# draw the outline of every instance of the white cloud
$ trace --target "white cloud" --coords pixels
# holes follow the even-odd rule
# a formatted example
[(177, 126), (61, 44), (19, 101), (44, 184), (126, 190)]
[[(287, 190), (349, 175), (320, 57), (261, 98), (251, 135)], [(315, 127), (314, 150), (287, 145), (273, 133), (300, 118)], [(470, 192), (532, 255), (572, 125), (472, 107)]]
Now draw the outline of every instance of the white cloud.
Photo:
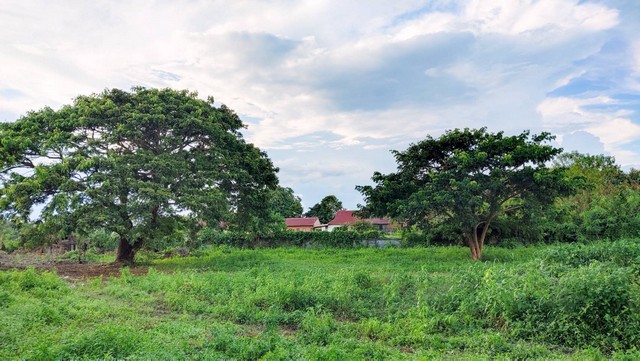
[(402, 25), (394, 36), (394, 40), (398, 41), (402, 41), (410, 39), (416, 36), (426, 35), (435, 33), (452, 31), (459, 27), (459, 19), (454, 14), (438, 12), (436, 13), (430, 13), (414, 21), (412, 21)]
[(575, 98), (563, 97), (546, 99), (537, 108), (543, 118), (543, 124), (549, 129), (561, 135), (575, 133), (576, 131), (585, 132), (597, 137), (604, 147), (604, 151), (614, 156), (619, 163), (624, 166), (631, 166), (639, 163), (640, 154), (625, 148), (629, 144), (640, 141), (640, 126), (627, 117), (633, 114), (626, 110), (610, 111), (604, 110), (601, 106), (616, 105), (616, 101), (608, 97), (602, 96), (591, 98)]
[(638, 153), (630, 150), (620, 149), (615, 150), (615, 157), (616, 163), (620, 165), (625, 168), (633, 168), (638, 169), (640, 166), (640, 161), (638, 157)]
[(605, 150), (610, 151), (615, 153), (620, 146), (640, 139), (640, 125), (636, 124), (629, 119), (612, 117), (604, 115), (600, 115), (601, 120), (597, 123), (585, 128), (585, 130), (597, 136), (605, 144)]
[[(459, 13), (451, 12), (432, 12), (398, 26), (394, 36), (394, 40), (400, 41), (409, 39), (413, 37), (442, 32), (471, 32), (477, 35), (490, 33), (513, 35), (533, 34), (537, 32), (541, 34), (553, 33), (557, 35), (566, 32), (592, 32), (612, 28), (618, 24), (618, 11), (602, 5), (568, 0), (470, 0), (464, 5)], [(547, 42), (555, 42), (558, 38), (545, 38)]]
[(542, 30), (546, 32), (559, 30), (580, 31), (596, 31), (610, 28), (618, 24), (618, 12), (605, 6), (591, 3), (582, 3), (578, 1), (560, 0), (471, 0), (466, 8), (464, 13), (466, 22), (473, 26), (480, 32), (491, 32), (514, 35)]
[[(351, 159), (344, 159), (340, 161), (336, 161), (335, 154), (328, 154), (328, 158), (322, 158), (308, 157), (306, 162), (301, 162), (299, 157), (275, 161), (275, 165), (281, 169), (280, 176), (282, 184), (317, 183), (321, 178), (326, 182), (341, 184), (341, 180), (356, 174), (367, 174), (367, 167), (364, 163)], [(348, 184), (349, 188), (354, 185)]]
[(553, 87), (556, 89), (567, 85), (573, 80), (577, 78), (578, 78), (586, 73), (586, 71), (582, 69), (580, 69), (571, 73), (566, 76), (562, 77), (555, 82)]
[[(616, 39), (620, 32), (605, 32), (624, 20), (624, 9), (617, 9), (605, 2), (569, 0), (409, 0), (364, 2), (352, 0), (256, 1), (217, 2), (213, 1), (164, 2), (148, 0), (132, 2), (89, 2), (70, 5), (63, 2), (5, 0), (0, 7), (0, 114), (19, 114), (48, 105), (55, 107), (70, 102), (75, 95), (97, 92), (109, 87), (128, 88), (135, 85), (194, 89), (203, 96), (212, 95), (252, 122), (245, 133), (248, 140), (270, 151), (310, 155), (320, 160), (327, 151), (336, 152), (331, 160), (337, 167), (359, 172), (339, 186), (352, 189), (352, 183), (365, 181), (384, 159), (393, 162), (386, 149), (402, 149), (411, 142), (456, 127), (488, 126), (492, 131), (551, 130), (561, 134), (587, 128), (620, 154), (624, 143), (636, 138), (633, 116), (620, 111), (594, 111), (588, 107), (615, 103), (612, 90), (590, 93), (587, 98), (572, 97), (550, 98), (548, 93), (596, 71), (619, 68), (621, 56), (595, 65), (585, 61), (602, 50), (610, 41), (634, 42), (632, 62), (635, 73), (624, 85), (615, 84), (625, 92), (639, 91), (640, 44), (635, 38), (637, 25), (626, 23), (629, 38)], [(296, 172), (315, 175), (311, 178), (294, 178), (322, 183), (329, 173), (297, 168)], [(295, 158), (295, 162), (281, 164), (282, 177), (288, 177), (285, 167), (294, 166), (304, 158)], [(624, 128), (629, 137), (621, 138), (612, 133), (616, 126)], [(21, 96), (7, 96), (2, 89), (17, 89)], [(313, 203), (308, 189), (303, 193)]]
[(616, 102), (612, 99), (605, 96), (584, 99), (564, 97), (548, 98), (538, 105), (537, 110), (542, 116), (544, 126), (553, 129), (563, 130), (567, 127), (573, 127), (577, 125), (586, 125), (596, 123), (601, 120), (601, 116), (596, 117), (594, 113), (583, 109), (584, 106), (610, 104)]

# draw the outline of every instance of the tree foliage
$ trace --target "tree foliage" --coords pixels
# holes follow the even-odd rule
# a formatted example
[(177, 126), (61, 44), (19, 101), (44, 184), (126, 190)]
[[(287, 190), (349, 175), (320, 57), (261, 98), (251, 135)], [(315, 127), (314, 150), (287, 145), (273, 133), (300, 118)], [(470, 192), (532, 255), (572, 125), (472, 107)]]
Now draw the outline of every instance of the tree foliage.
[(300, 217), (303, 211), (303, 207), (301, 203), (301, 198), (295, 195), (293, 189), (280, 186), (274, 190), (271, 195), (271, 206), (274, 212), (283, 218)]
[(335, 215), (337, 211), (343, 209), (342, 202), (334, 195), (329, 195), (324, 197), (321, 201), (310, 208), (305, 214), (306, 217), (318, 217), (321, 223), (325, 224), (329, 222)]
[(11, 223), (4, 220), (0, 217), (0, 251), (3, 251), (7, 250), (12, 251), (19, 239), (18, 229)]
[(640, 236), (640, 184), (637, 171), (632, 169), (627, 173), (621, 170), (613, 157), (602, 155), (591, 155), (574, 152), (560, 155), (554, 163), (567, 169), (566, 175), (580, 186), (575, 194), (558, 199), (545, 215), (548, 221), (545, 230), (551, 239), (558, 241), (575, 241), (601, 239), (615, 239)]
[[(375, 225), (368, 220), (363, 219), (359, 219), (354, 222), (348, 225), (348, 229), (353, 231), (360, 232), (365, 232), (374, 231), (378, 229)], [(344, 227), (339, 227), (342, 228)]]
[(248, 248), (292, 246), (301, 247), (325, 247), (348, 248), (367, 247), (366, 241), (379, 239), (381, 235), (380, 231), (368, 229), (363, 231), (357, 230), (350, 230), (345, 227), (339, 227), (340, 231), (326, 232), (298, 232), (285, 230), (273, 232), (271, 234), (258, 238), (244, 232), (220, 232), (215, 230), (207, 229), (202, 232), (199, 241), (202, 244), (207, 244), (226, 245), (236, 247)]
[(509, 216), (526, 206), (528, 210), (538, 209), (553, 202), (557, 195), (569, 193), (572, 188), (564, 175), (564, 167), (549, 168), (546, 164), (559, 154), (561, 150), (545, 144), (554, 138), (549, 134), (532, 135), (527, 131), (515, 136), (505, 136), (503, 132), (490, 133), (484, 128), (475, 130), (465, 129), (448, 131), (439, 138), (428, 137), (403, 151), (392, 151), (398, 163), (398, 171), (387, 175), (376, 172), (373, 177), (376, 186), (357, 186), (367, 201), (362, 213), (393, 218), (410, 226), (415, 226), (427, 232), (436, 232), (460, 238), (470, 247), (472, 259), (479, 259), (492, 222), (499, 216)]
[(201, 221), (216, 224), (222, 220), (238, 227), (254, 225), (268, 210), (269, 193), (277, 184), (276, 170), (266, 155), (253, 145), (245, 143), (239, 130), (244, 126), (238, 116), (224, 105), (215, 107), (213, 97), (205, 101), (197, 98), (197, 94), (183, 91), (134, 88), (131, 93), (116, 89), (90, 96), (79, 96), (73, 103), (58, 110), (47, 108), (29, 113), (13, 123), (0, 123), (0, 210), (15, 221), (27, 222), (41, 209), (35, 230), (43, 237), (59, 238), (100, 228), (120, 235), (117, 261), (132, 262), (136, 251), (148, 241), (169, 235), (181, 228), (194, 227)]

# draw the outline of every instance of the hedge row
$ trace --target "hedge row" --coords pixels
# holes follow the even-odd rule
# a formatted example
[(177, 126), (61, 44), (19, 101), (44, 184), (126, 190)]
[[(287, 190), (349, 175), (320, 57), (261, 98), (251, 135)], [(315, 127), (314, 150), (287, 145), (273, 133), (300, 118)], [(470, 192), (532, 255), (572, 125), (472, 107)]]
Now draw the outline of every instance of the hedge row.
[(355, 248), (363, 246), (365, 241), (379, 239), (382, 234), (378, 231), (357, 232), (355, 231), (335, 231), (331, 232), (319, 231), (309, 232), (281, 231), (266, 235), (259, 235), (237, 232), (223, 232), (212, 229), (207, 229), (201, 232), (198, 243), (202, 245), (206, 244), (225, 245), (244, 248), (275, 247), (286, 246), (317, 247)]

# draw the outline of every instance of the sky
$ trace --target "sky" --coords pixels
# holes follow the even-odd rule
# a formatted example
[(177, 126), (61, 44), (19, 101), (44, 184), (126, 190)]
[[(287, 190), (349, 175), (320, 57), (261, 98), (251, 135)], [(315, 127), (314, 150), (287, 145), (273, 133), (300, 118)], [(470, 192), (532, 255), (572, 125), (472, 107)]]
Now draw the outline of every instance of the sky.
[(235, 110), (248, 127), (243, 132), (245, 139), (264, 150), (279, 169), (280, 184), (294, 189), (306, 209), (332, 193), (350, 210), (364, 201), (354, 186), (370, 184), (373, 171), (388, 173), (397, 170), (391, 150), (402, 150), (429, 135), (437, 137), (449, 129), (487, 127), (489, 131), (513, 134), (548, 131), (556, 136), (556, 145), (570, 151), (613, 156), (624, 169), (640, 166), (640, 0), (366, 0), (158, 1), (78, 0), (53, 1), (1, 0), (0, 5), (0, 121), (14, 121), (28, 111), (70, 104), (76, 96), (97, 93), (110, 88), (130, 89), (135, 86), (196, 90), (203, 99), (209, 96)]

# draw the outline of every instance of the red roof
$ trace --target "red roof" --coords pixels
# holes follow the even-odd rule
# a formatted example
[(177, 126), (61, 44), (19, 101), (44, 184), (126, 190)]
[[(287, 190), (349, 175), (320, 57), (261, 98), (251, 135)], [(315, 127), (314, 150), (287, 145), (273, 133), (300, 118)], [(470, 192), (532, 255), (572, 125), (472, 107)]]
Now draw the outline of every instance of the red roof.
[[(339, 225), (350, 224), (355, 222), (359, 220), (359, 218), (353, 215), (353, 211), (347, 210), (339, 210), (336, 214), (332, 220), (327, 225)], [(375, 225), (383, 225), (390, 224), (389, 220), (385, 218), (370, 218), (365, 220)]]
[(366, 220), (375, 225), (383, 225), (390, 224), (390, 222), (388, 219), (384, 218), (370, 218)]
[(291, 227), (300, 227), (304, 226), (313, 227), (316, 223), (317, 221), (319, 224), (319, 218), (315, 217), (305, 217), (303, 218), (286, 218), (285, 220), (286, 226)]
[(358, 219), (353, 215), (353, 211), (345, 210), (341, 210), (336, 212), (336, 214), (332, 220), (327, 224), (330, 225), (340, 225), (352, 223), (356, 222)]

